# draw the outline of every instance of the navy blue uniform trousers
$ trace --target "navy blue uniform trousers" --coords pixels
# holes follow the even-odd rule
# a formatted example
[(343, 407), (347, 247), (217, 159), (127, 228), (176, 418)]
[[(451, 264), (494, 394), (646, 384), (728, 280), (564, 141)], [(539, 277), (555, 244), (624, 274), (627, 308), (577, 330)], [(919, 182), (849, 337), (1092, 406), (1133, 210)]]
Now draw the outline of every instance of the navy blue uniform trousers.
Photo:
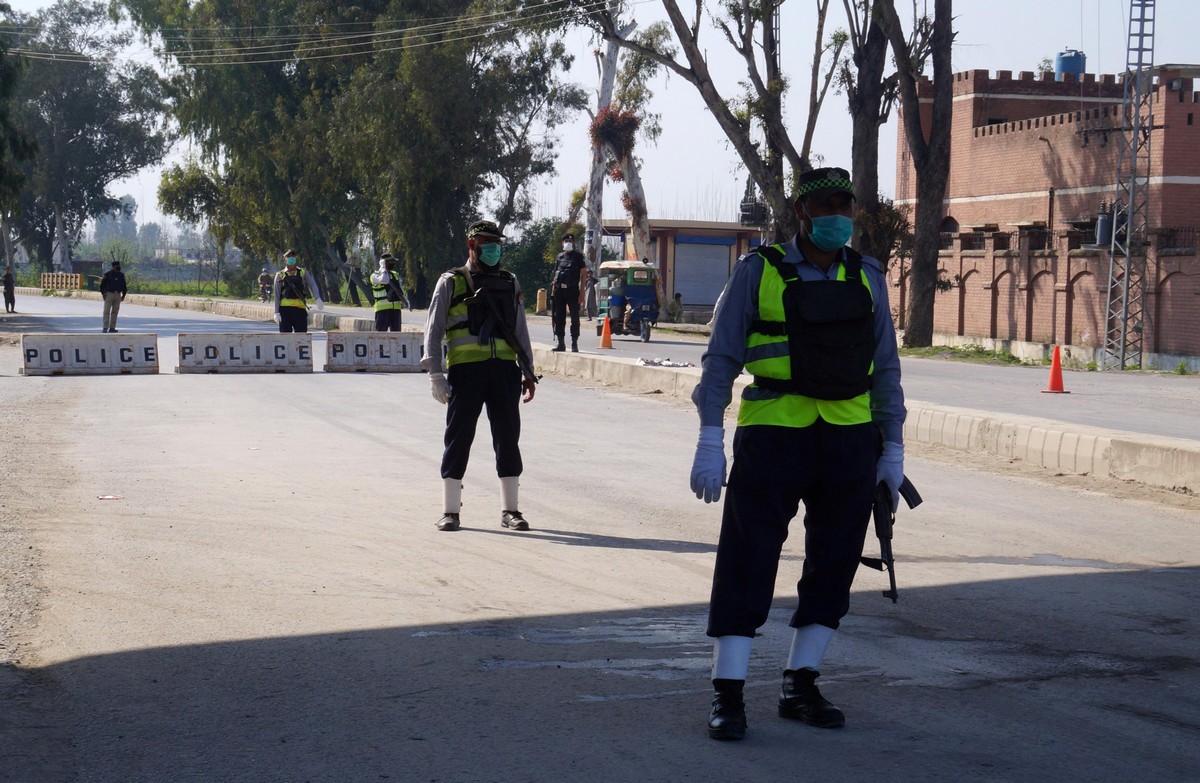
[(804, 504), (805, 557), (798, 586), (798, 605), (789, 625), (795, 628), (817, 623), (836, 629), (849, 608), (849, 594), (871, 516), (876, 474), (877, 430), (873, 424), (833, 425), (819, 419), (805, 429), (758, 425), (737, 428), (734, 439), (732, 466), (728, 480), (711, 597), (707, 636), (735, 635), (753, 637), (767, 619), (773, 597), (780, 553), (801, 500)]
[(486, 406), (496, 458), (497, 475), (502, 478), (521, 475), (523, 467), (519, 446), (520, 426), (519, 406), (522, 390), (520, 369), (513, 360), (490, 359), (482, 361), (457, 364), (449, 368), (447, 378), (452, 390), (448, 403), (444, 453), (441, 465), (441, 478), (462, 479), (465, 473), (479, 415)]

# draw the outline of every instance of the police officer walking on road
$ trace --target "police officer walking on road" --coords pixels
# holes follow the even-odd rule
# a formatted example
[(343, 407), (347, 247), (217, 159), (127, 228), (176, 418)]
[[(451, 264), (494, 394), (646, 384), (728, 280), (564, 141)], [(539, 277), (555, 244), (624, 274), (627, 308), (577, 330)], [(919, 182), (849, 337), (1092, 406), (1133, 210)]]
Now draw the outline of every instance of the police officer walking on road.
[(396, 332), (401, 331), (402, 311), (407, 301), (407, 295), (401, 285), (399, 274), (396, 270), (396, 259), (389, 253), (385, 253), (380, 258), (378, 270), (370, 275), (374, 302), (375, 322), (375, 331), (382, 332), (391, 331)]
[(274, 296), (275, 310), (274, 319), (281, 333), (307, 333), (308, 322), (307, 299), (314, 298), (318, 311), (323, 311), (324, 305), (314, 278), (307, 270), (299, 267), (295, 251), (289, 249), (285, 255), (285, 267), (274, 277)]
[[(520, 425), (519, 401), (529, 402), (534, 398), (536, 379), (532, 372), (531, 347), (519, 283), (512, 273), (499, 268), (503, 238), (494, 221), (472, 223), (467, 232), (468, 264), (443, 274), (436, 283), (425, 326), (423, 369), (429, 372), (433, 397), (448, 407), (441, 472), (443, 483), (444, 516), (435, 524), (440, 531), (459, 530), (462, 486), (478, 417), (485, 406), (489, 418), (502, 497), (500, 526), (521, 532), (530, 529), (518, 506), (519, 477), (524, 469), (519, 447)], [(442, 368), (442, 339), (447, 345), (447, 373)]]
[(854, 195), (848, 172), (839, 168), (821, 168), (800, 175), (795, 209), (802, 228), (787, 244), (756, 248), (738, 263), (719, 300), (700, 382), (692, 395), (702, 424), (691, 475), (692, 490), (707, 503), (717, 501), (726, 482), (723, 419), (734, 381), (744, 367), (755, 379), (742, 393), (715, 566), (707, 633), (715, 639), (712, 674), (715, 693), (707, 727), (714, 739), (741, 739), (747, 730), (743, 699), (753, 637), (769, 615), (781, 549), (800, 502), (804, 503), (805, 558), (798, 586), (798, 604), (790, 623), (794, 631), (778, 704), (779, 715), (828, 729), (844, 725), (844, 714), (823, 697), (815, 684), (826, 648), (849, 608), (850, 589), (863, 548), (877, 482), (886, 483), (895, 506), (903, 474), (902, 427), (906, 414), (900, 380), (900, 367), (883, 270), (877, 261), (845, 247), (853, 228)]
[(119, 312), (121, 303), (125, 300), (127, 293), (126, 279), (121, 270), (121, 265), (119, 261), (112, 261), (110, 270), (102, 277), (99, 289), (103, 299), (102, 332), (107, 333), (117, 333), (115, 326)]
[(571, 317), (571, 352), (578, 352), (578, 340), (580, 332), (580, 310), (589, 273), (582, 253), (574, 249), (574, 234), (570, 232), (563, 235), (562, 243), (563, 251), (556, 256), (554, 273), (551, 284), (551, 295), (553, 299), (552, 321), (556, 344), (553, 351), (565, 351), (565, 322), (568, 309)]

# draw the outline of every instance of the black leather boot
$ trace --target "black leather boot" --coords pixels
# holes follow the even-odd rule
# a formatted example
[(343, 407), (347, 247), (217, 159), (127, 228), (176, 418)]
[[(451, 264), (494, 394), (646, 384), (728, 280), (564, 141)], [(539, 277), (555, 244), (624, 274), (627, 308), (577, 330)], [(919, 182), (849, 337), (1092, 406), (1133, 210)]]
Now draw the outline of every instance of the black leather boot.
[(578, 337), (572, 337), (571, 346), (571, 352), (578, 352)]
[(714, 679), (713, 683), (715, 691), (708, 723), (709, 738), (720, 740), (739, 740), (744, 738), (747, 726), (743, 698), (744, 680)]
[(556, 338), (557, 340), (557, 345), (551, 350), (557, 352), (562, 352), (566, 350), (564, 338), (560, 336)]
[(814, 681), (819, 677), (819, 672), (813, 669), (804, 668), (799, 670), (785, 670), (778, 708), (780, 717), (798, 720), (813, 726), (823, 728), (836, 728), (843, 727), (845, 723), (844, 713), (822, 697)]

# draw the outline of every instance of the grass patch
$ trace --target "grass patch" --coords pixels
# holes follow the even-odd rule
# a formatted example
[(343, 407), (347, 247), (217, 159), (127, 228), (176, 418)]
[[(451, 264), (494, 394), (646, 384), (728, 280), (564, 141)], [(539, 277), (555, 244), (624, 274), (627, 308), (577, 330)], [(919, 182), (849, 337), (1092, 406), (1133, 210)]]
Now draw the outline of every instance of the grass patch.
[(900, 355), (905, 356), (951, 360), (994, 365), (1025, 365), (1029, 363), (1007, 352), (1000, 352), (986, 349), (978, 345), (968, 345), (964, 346), (933, 346), (913, 348), (900, 348)]

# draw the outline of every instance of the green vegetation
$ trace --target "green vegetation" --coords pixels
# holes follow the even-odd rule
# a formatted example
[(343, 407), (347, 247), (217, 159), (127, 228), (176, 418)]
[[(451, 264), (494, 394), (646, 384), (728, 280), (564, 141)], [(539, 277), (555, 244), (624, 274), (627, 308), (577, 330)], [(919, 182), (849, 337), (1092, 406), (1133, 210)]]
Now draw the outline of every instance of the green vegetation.
[(1186, 375), (1190, 374), (1188, 368), (1188, 362), (1182, 361), (1177, 364), (1174, 372), (1179, 375)]
[(1000, 352), (985, 349), (978, 345), (955, 346), (934, 346), (910, 348), (901, 348), (899, 353), (903, 356), (944, 359), (994, 365), (1021, 365), (1032, 364), (1006, 352)]

